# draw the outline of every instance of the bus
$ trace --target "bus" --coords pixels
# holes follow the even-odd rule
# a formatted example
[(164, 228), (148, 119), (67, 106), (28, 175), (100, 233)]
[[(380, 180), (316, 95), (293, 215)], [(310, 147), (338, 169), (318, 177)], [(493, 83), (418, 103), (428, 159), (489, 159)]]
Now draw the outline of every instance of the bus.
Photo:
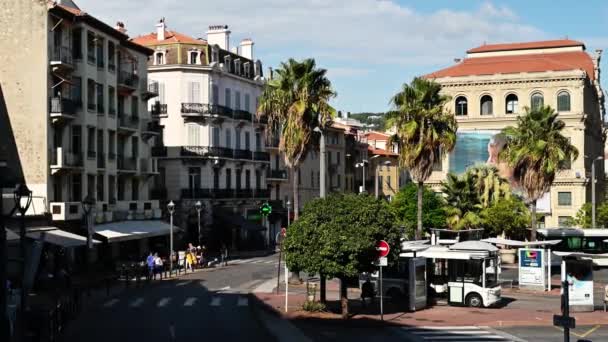
[[(608, 229), (589, 229), (567, 228), (555, 228), (551, 229), (537, 229), (538, 240), (561, 240), (561, 242), (551, 247), (552, 251), (567, 252), (578, 252), (592, 254), (603, 254), (608, 253)], [(593, 261), (595, 266), (600, 267), (608, 267), (608, 258), (598, 258)], [(559, 260), (559, 256), (554, 259)]]

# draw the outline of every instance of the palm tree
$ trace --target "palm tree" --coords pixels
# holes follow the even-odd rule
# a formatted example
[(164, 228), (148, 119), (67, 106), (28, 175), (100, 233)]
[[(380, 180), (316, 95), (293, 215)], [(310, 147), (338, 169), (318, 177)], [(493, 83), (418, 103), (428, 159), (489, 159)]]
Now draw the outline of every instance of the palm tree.
[(395, 110), (387, 114), (387, 127), (394, 127), (396, 133), (391, 140), (399, 146), (399, 166), (408, 169), (412, 177), (418, 184), (417, 203), (417, 222), (416, 239), (420, 239), (422, 235), (422, 206), (423, 184), (431, 174), (434, 166), (442, 160), (444, 156), (454, 148), (456, 140), (457, 123), (453, 115), (447, 112), (444, 106), (450, 98), (440, 94), (441, 86), (436, 82), (422, 78), (414, 78), (410, 84), (404, 84), (401, 90), (390, 101)]
[(280, 137), (279, 148), (284, 155), (286, 164), (291, 170), (293, 177), (293, 192), (294, 220), (299, 218), (299, 190), (298, 169), (313, 145), (316, 137), (312, 131), (317, 127), (324, 128), (328, 126), (335, 115), (335, 111), (329, 104), (330, 99), (336, 96), (326, 75), (326, 70), (317, 68), (314, 59), (306, 59), (300, 62), (290, 58), (286, 63), (281, 63), (281, 67), (276, 70), (276, 76), (267, 82), (260, 98), (257, 113), (258, 118), (265, 117), (268, 122), (266, 133), (268, 137)]
[(558, 115), (550, 106), (544, 106), (540, 108), (531, 110), (527, 107), (524, 115), (517, 118), (517, 125), (504, 128), (502, 132), (507, 140), (507, 144), (504, 150), (500, 153), (499, 157), (508, 162), (513, 169), (514, 178), (518, 185), (523, 191), (524, 198), (531, 208), (531, 240), (536, 241), (536, 201), (549, 191), (557, 172), (562, 165), (578, 158), (578, 151), (562, 133), (566, 123), (558, 119)]
[(465, 175), (471, 179), (478, 196), (479, 202), (482, 208), (486, 208), (495, 203), (502, 198), (510, 199), (511, 190), (507, 180), (501, 177), (496, 167), (485, 164), (479, 164), (473, 166), (467, 170)]

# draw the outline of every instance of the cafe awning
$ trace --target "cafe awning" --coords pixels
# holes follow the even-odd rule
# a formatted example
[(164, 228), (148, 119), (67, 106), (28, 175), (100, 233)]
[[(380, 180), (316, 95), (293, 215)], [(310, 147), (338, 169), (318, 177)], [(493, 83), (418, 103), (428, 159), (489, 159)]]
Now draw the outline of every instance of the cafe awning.
[[(123, 221), (103, 224), (94, 226), (95, 233), (105, 237), (109, 243), (133, 240), (166, 235), (170, 234), (170, 224), (159, 220), (136, 220), (132, 221)], [(174, 233), (182, 230), (174, 225), (173, 228)]]
[(500, 238), (488, 238), (480, 241), (493, 244), (510, 246), (515, 247), (542, 247), (555, 245), (561, 242), (561, 240), (557, 240), (535, 241), (524, 241), (512, 240)]
[[(27, 232), (27, 237), (36, 240), (41, 240), (47, 243), (59, 246), (66, 248), (85, 246), (87, 241), (86, 237), (55, 228), (55, 229), (44, 230), (40, 230), (32, 232)], [(102, 243), (99, 241), (94, 239), (92, 243), (96, 244)]]

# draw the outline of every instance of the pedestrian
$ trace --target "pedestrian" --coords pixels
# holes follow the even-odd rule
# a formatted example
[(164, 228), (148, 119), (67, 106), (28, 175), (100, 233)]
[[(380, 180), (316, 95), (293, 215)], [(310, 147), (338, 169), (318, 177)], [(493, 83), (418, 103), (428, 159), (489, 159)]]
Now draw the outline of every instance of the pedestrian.
[(373, 306), (375, 294), (374, 287), (370, 280), (369, 275), (366, 279), (366, 281), (362, 284), (361, 289), (361, 294), (362, 306), (366, 308), (366, 299), (369, 298), (370, 302)]
[(220, 249), (221, 257), (221, 265), (226, 266), (228, 265), (228, 250), (225, 244), (222, 244), (221, 251)]
[(156, 279), (156, 274), (160, 274), (160, 278), (162, 281), (162, 273), (163, 263), (162, 259), (158, 256), (158, 253), (155, 253), (154, 258), (154, 264), (155, 272), (154, 279)]
[(188, 269), (192, 272), (193, 272), (193, 268), (194, 258), (192, 253), (189, 249), (187, 252), (186, 250), (185, 265), (186, 263), (185, 270), (187, 273)]
[(151, 281), (154, 276), (154, 272), (155, 260), (154, 256), (152, 252), (150, 252), (146, 260), (146, 262), (148, 269), (148, 281)]

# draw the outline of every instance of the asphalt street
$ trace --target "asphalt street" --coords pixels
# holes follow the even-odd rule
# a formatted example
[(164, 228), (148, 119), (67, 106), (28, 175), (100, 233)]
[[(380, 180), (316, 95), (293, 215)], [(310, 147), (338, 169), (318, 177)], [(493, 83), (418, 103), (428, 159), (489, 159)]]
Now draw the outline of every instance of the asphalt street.
[(190, 274), (175, 280), (156, 281), (142, 288), (129, 290), (117, 296), (105, 298), (85, 312), (69, 326), (65, 341), (115, 342), (122, 341), (144, 341), (148, 342), (163, 341), (273, 341), (271, 337), (252, 313), (247, 293), (276, 276), (277, 255), (263, 258), (243, 259), (227, 266)]

